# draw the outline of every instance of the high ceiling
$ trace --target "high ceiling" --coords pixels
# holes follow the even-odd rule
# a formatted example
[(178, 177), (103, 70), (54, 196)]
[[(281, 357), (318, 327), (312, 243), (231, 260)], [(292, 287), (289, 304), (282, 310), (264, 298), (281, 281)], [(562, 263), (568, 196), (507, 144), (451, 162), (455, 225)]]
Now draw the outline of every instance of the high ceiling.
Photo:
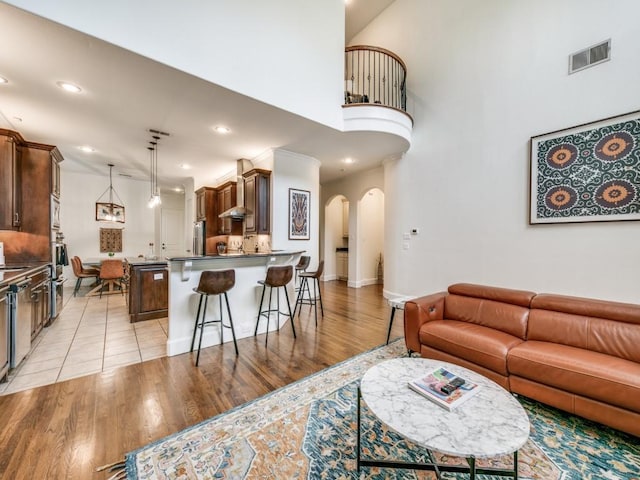
[[(57, 145), (64, 157), (63, 170), (109, 175), (107, 163), (115, 163), (114, 174), (148, 181), (150, 128), (168, 132), (170, 136), (161, 138), (158, 153), (159, 182), (162, 188), (181, 188), (189, 177), (195, 178), (195, 185), (215, 185), (218, 179), (234, 171), (236, 158), (253, 158), (271, 148), (281, 148), (315, 157), (321, 161), (321, 183), (377, 165), (385, 158), (402, 150), (402, 141), (394, 136), (377, 133), (344, 133), (244, 96), (118, 47), (0, 2), (0, 30), (4, 46), (0, 51), (0, 75), (9, 81), (0, 85), (0, 127), (18, 131), (29, 141)], [(346, 38), (351, 38), (394, 0), (350, 0), (347, 5)], [(67, 93), (56, 85), (70, 78), (84, 89), (78, 94)], [(216, 119), (224, 119), (232, 131), (224, 135), (213, 133)], [(356, 159), (356, 164), (346, 165), (341, 161), (347, 156)], [(95, 151), (88, 153), (81, 150), (81, 146), (91, 146)]]

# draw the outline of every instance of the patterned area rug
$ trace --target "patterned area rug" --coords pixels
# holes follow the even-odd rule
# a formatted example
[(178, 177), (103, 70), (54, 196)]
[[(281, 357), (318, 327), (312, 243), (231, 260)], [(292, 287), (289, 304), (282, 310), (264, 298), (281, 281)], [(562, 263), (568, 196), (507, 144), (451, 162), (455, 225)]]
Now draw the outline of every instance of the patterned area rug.
[[(356, 428), (357, 382), (369, 367), (383, 360), (406, 355), (404, 343), (400, 340), (355, 357), (230, 411), (130, 453), (126, 457), (126, 478), (143, 480), (158, 479), (383, 479), (435, 479), (435, 473), (407, 470), (394, 470), (364, 467), (359, 474), (356, 467)], [(640, 450), (638, 439), (564, 413), (530, 400), (519, 398), (529, 416), (532, 429), (530, 438), (519, 454), (519, 473), (522, 480), (640, 480)], [(378, 422), (365, 408), (363, 412), (362, 457), (386, 458), (404, 461), (419, 461), (427, 457), (424, 449), (405, 440)], [(509, 456), (479, 460), (479, 465), (509, 468), (513, 458)], [(465, 459), (435, 454), (436, 460), (441, 463), (465, 465)], [(442, 474), (443, 479), (463, 479), (469, 475)], [(493, 476), (479, 476), (484, 480), (490, 480)]]

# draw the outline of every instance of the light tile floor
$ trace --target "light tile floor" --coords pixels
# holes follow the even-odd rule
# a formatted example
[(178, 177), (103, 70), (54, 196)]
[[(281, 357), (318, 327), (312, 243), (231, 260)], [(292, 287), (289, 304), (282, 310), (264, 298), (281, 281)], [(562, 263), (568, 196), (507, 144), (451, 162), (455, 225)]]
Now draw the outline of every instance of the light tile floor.
[(168, 326), (168, 318), (130, 323), (125, 296), (117, 294), (100, 297), (79, 296), (90, 289), (83, 287), (78, 297), (72, 297), (72, 289), (64, 290), (65, 305), (59, 316), (50, 327), (45, 328), (34, 341), (30, 354), (17, 368), (10, 372), (8, 382), (0, 384), (0, 396), (35, 387), (59, 382), (77, 377), (110, 370), (127, 365), (165, 356)]

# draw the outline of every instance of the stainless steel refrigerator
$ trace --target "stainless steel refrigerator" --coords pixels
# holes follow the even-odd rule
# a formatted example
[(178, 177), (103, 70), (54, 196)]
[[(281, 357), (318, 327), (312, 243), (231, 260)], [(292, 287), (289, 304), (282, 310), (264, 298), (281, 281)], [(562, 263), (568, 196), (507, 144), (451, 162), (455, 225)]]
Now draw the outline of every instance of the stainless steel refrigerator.
[(206, 226), (205, 221), (199, 221), (194, 223), (193, 246), (193, 256), (201, 256), (206, 254)]

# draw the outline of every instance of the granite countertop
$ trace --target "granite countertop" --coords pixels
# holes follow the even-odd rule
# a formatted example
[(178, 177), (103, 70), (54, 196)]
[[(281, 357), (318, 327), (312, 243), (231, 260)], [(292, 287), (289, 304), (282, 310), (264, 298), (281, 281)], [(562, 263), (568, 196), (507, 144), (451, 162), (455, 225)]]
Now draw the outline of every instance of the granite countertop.
[(304, 253), (304, 250), (272, 250), (268, 252), (231, 252), (219, 255), (207, 256), (176, 257), (169, 258), (170, 261), (190, 261), (223, 259), (236, 258), (248, 258), (263, 257), (276, 256), (300, 254)]
[(49, 267), (51, 264), (47, 262), (24, 262), (26, 263), (14, 264), (7, 264), (0, 268), (0, 286), (10, 285), (16, 283), (29, 276), (37, 270), (43, 267)]
[(153, 259), (142, 257), (126, 257), (126, 262), (132, 266), (155, 265), (167, 265), (167, 259), (160, 257)]

